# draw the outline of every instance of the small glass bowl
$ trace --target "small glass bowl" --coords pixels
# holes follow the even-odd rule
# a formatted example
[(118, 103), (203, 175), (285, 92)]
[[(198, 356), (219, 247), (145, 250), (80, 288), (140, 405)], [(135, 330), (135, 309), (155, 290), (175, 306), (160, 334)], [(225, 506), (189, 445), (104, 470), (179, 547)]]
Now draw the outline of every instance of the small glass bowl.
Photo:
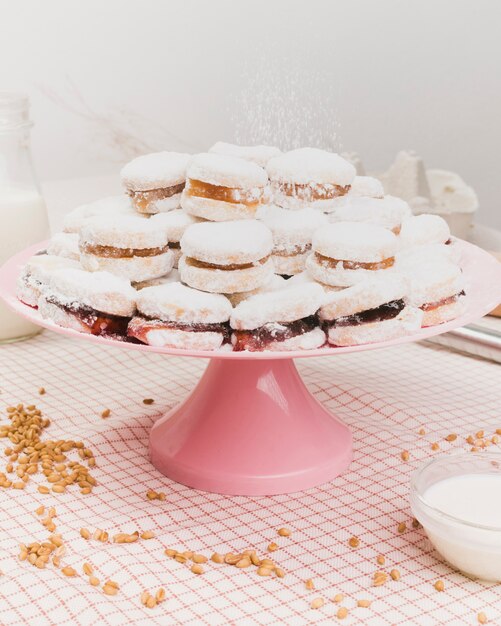
[[(498, 526), (488, 526), (472, 523), (449, 514), (436, 506), (431, 506), (426, 500), (425, 491), (434, 484), (448, 478), (463, 475), (479, 474), (490, 475), (501, 475), (501, 453), (487, 451), (478, 453), (460, 452), (441, 456), (424, 464), (412, 475), (410, 494), (411, 508), (414, 515), (421, 524), (434, 547), (450, 564), (469, 576), (485, 580), (501, 582), (501, 518)], [(501, 497), (501, 493), (492, 495), (493, 499)]]

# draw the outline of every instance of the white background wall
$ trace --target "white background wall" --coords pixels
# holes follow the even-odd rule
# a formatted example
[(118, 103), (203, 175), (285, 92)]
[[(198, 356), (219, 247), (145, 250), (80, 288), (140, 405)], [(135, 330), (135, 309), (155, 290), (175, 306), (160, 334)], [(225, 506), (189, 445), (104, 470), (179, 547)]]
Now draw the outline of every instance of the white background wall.
[(40, 178), (49, 179), (112, 174), (133, 155), (153, 149), (202, 150), (217, 139), (278, 142), (285, 148), (301, 143), (360, 152), (368, 170), (384, 170), (400, 148), (413, 148), (424, 157), (427, 166), (455, 170), (477, 190), (481, 204), (480, 221), (501, 228), (499, 156), (501, 141), (500, 23), (501, 3), (497, 0), (210, 0), (0, 0), (0, 88), (27, 91), (33, 97), (34, 153)]

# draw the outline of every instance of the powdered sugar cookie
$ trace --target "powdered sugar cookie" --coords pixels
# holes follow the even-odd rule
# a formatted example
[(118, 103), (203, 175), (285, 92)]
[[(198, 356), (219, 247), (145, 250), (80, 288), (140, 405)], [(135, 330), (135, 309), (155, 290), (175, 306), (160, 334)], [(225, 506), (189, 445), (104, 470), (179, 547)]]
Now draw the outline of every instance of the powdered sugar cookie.
[(312, 243), (313, 253), (307, 260), (306, 267), (312, 277), (322, 283), (334, 286), (349, 286), (380, 273), (385, 275), (394, 265), (396, 249), (396, 236), (390, 231), (381, 227), (364, 223), (339, 222), (327, 225), (315, 232)]
[(163, 212), (178, 208), (180, 204), (181, 194), (184, 188), (186, 179), (186, 167), (190, 157), (189, 153), (165, 152), (152, 153), (135, 158), (123, 167), (120, 174), (123, 186), (130, 197), (135, 208), (142, 213), (151, 214)]
[(254, 163), (238, 158), (219, 154), (203, 153), (193, 156), (188, 165), (186, 187), (182, 196), (181, 205), (190, 215), (213, 221), (239, 220), (253, 218), (258, 207), (265, 199), (265, 189), (268, 181), (265, 170)]
[(339, 199), (348, 193), (356, 173), (355, 168), (347, 161), (337, 154), (314, 148), (300, 148), (273, 158), (268, 161), (266, 168), (270, 181), (274, 202), (283, 208), (296, 209), (310, 207), (328, 212), (334, 209), (339, 203)]
[(210, 153), (220, 154), (243, 159), (255, 163), (261, 167), (265, 167), (268, 161), (272, 158), (282, 154), (281, 150), (275, 147), (265, 145), (243, 146), (222, 142), (217, 142), (207, 151)]
[(233, 311), (229, 323), (233, 329), (232, 342), (235, 351), (288, 350), (315, 349), (325, 344), (325, 335), (318, 325), (316, 313), (324, 298), (324, 293), (320, 285), (311, 284), (281, 289), (276, 291), (254, 295), (240, 303)]
[(170, 272), (173, 266), (174, 256), (168, 245), (166, 232), (150, 220), (135, 216), (124, 216), (119, 220), (105, 217), (89, 219), (80, 232), (80, 243), (81, 263), (84, 268), (90, 271), (105, 270), (134, 282), (140, 282), (160, 277)]
[(351, 185), (350, 190), (348, 194), (348, 198), (362, 197), (371, 198), (378, 198), (380, 199), (384, 197), (384, 191), (382, 183), (376, 178), (369, 176), (360, 176), (356, 175)]
[(291, 276), (304, 270), (307, 256), (311, 253), (311, 244), (313, 233), (322, 226), (328, 223), (327, 217), (322, 213), (312, 208), (308, 208), (292, 211), (275, 206), (265, 206), (258, 212), (258, 216), (272, 232), (274, 245), (272, 255), (276, 274)]
[(438, 215), (426, 214), (415, 216), (409, 216), (403, 221), (398, 241), (400, 250), (407, 249), (428, 244), (452, 244), (451, 235), (449, 227), (446, 221)]
[(407, 334), (420, 328), (422, 313), (419, 309), (408, 306), (409, 282), (404, 276), (395, 273), (388, 275), (369, 278), (341, 291), (327, 295), (319, 312), (319, 318), (331, 344), (341, 346), (356, 345), (378, 341), (390, 340)]
[(52, 320), (57, 325), (93, 335), (106, 335), (122, 338), (126, 336), (127, 326), (135, 310), (135, 301), (136, 293), (128, 281), (107, 272), (89, 272), (79, 269), (56, 269), (51, 274), (47, 286), (43, 291), (38, 302), (39, 311), (44, 318)]
[(175, 282), (180, 282), (180, 274), (178, 270), (174, 268), (166, 275), (162, 277), (140, 282), (136, 282), (132, 283), (133, 287), (138, 291), (147, 287), (158, 286)]
[(65, 215), (63, 222), (63, 231), (69, 233), (78, 233), (88, 219), (101, 216), (115, 216), (128, 215), (135, 215), (137, 214), (128, 197), (124, 196), (110, 196), (77, 207)]
[(436, 325), (456, 318), (464, 313), (467, 301), (465, 290), (464, 278), (460, 268), (452, 262), (446, 261), (439, 262), (437, 261), (425, 263), (406, 273), (410, 280), (410, 303), (423, 311), (422, 326), (429, 326)]
[(193, 225), (186, 230), (181, 240), (182, 257), (178, 263), (182, 281), (191, 287), (205, 291), (227, 294), (254, 290), (265, 284), (273, 272), (273, 266), (270, 256), (273, 245), (271, 231), (263, 224), (255, 220), (242, 220), (229, 222), (206, 222)]
[(399, 198), (391, 196), (386, 196), (383, 198), (351, 197), (349, 194), (346, 203), (343, 207), (339, 207), (331, 214), (330, 219), (332, 222), (345, 221), (360, 222), (377, 225), (390, 230), (395, 234), (399, 234), (403, 221), (412, 215), (411, 209), (407, 203)]
[(65, 257), (46, 254), (40, 254), (32, 257), (23, 267), (16, 284), (16, 294), (19, 300), (33, 307), (37, 306), (39, 297), (47, 285), (51, 274), (54, 270), (68, 268), (76, 269), (81, 267), (79, 262)]
[(272, 274), (266, 282), (260, 287), (254, 290), (246, 292), (240, 292), (229, 294), (224, 294), (231, 303), (233, 307), (237, 306), (239, 303), (248, 298), (259, 293), (263, 293), (273, 291), (283, 288), (288, 282), (285, 278), (277, 274)]
[(150, 345), (183, 349), (206, 350), (214, 350), (220, 348), (224, 342), (228, 343), (230, 335), (228, 322), (232, 309), (230, 302), (222, 295), (202, 292), (186, 286), (178, 282), (145, 288), (137, 296), (138, 315), (130, 322), (128, 332), (130, 336)]

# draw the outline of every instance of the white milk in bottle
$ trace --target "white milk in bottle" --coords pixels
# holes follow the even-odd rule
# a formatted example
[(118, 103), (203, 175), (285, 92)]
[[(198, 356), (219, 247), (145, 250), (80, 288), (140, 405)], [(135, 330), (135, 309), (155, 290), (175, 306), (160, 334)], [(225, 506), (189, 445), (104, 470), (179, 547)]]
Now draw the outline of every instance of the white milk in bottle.
[[(32, 125), (28, 118), (29, 100), (25, 95), (0, 92), (0, 266), (13, 255), (31, 245), (48, 238), (49, 232), (47, 213), (44, 201), (39, 191), (31, 160), (29, 132)], [(28, 337), (38, 332), (40, 328), (12, 312), (0, 298), (0, 343), (9, 342)]]

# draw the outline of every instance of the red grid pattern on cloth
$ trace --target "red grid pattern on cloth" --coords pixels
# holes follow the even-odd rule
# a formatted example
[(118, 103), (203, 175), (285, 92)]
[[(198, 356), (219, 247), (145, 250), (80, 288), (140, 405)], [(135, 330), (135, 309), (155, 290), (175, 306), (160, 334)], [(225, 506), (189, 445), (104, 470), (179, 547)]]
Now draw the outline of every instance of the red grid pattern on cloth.
[[(304, 379), (313, 393), (352, 428), (354, 435), (354, 460), (348, 472), (327, 485), (298, 494), (260, 498), (229, 497), (198, 492), (172, 482), (157, 472), (147, 459), (148, 432), (153, 422), (194, 388), (206, 361), (121, 350), (68, 339), (46, 332), (33, 340), (0, 348), (0, 405), (2, 409), (14, 403), (36, 403), (53, 422), (45, 437), (83, 440), (95, 453), (98, 467), (93, 472), (99, 482), (92, 495), (82, 496), (75, 489), (63, 494), (40, 495), (35, 487), (44, 477), (36, 476), (24, 490), (1, 490), (0, 576), (0, 622), (1, 626), (32, 624), (38, 626), (68, 625), (103, 626), (123, 624), (183, 625), (252, 624), (333, 624), (338, 606), (330, 600), (338, 593), (347, 594), (343, 604), (351, 610), (343, 624), (392, 625), (443, 625), (476, 624), (478, 611), (485, 611), (491, 624), (500, 623), (501, 599), (497, 585), (472, 581), (450, 569), (434, 551), (421, 530), (412, 529), (408, 501), (409, 473), (432, 454), (430, 443), (439, 440), (442, 453), (466, 446), (464, 437), (482, 428), (490, 432), (501, 426), (499, 411), (500, 366), (439, 349), (410, 344), (389, 349), (308, 360), (297, 363)], [(64, 563), (79, 570), (86, 560), (93, 564), (101, 581), (111, 577), (121, 585), (120, 595), (111, 598), (88, 584), (85, 576), (67, 578), (51, 566), (42, 571), (17, 560), (18, 544), (43, 539), (48, 535), (33, 511), (41, 504), (57, 506), (57, 525), (69, 548)], [(261, 578), (253, 571), (209, 563), (203, 576), (194, 576), (187, 567), (163, 556), (164, 547), (195, 550), (207, 554), (255, 548), (263, 555), (270, 540), (281, 544), (273, 559), (288, 572), (285, 579)], [(123, 545), (84, 541), (78, 533), (81, 526), (115, 532), (154, 529), (156, 539)], [(141, 606), (139, 596), (144, 589), (155, 590), (162, 586), (167, 590), (167, 601), (152, 610)], [(371, 586), (374, 571), (398, 568), (402, 578), (377, 588)], [(145, 494), (150, 488), (167, 493), (166, 501), (146, 501)], [(278, 538), (275, 530), (281, 526), (292, 528), (292, 538)], [(321, 595), (327, 602), (321, 610), (310, 609), (310, 602)], [(354, 534), (362, 540), (359, 548), (351, 549), (346, 541)], [(447, 588), (442, 594), (434, 590), (433, 583), (441, 577)], [(353, 608), (362, 597), (372, 600), (371, 608)], [(316, 590), (306, 591), (304, 580), (314, 578)], [(451, 444), (443, 440), (451, 431), (461, 435)], [(387, 556), (384, 569), (375, 563), (378, 553)], [(408, 464), (399, 457), (403, 448), (412, 452)], [(111, 408), (111, 417), (105, 420), (99, 415), (104, 408)], [(397, 524), (407, 522), (407, 531), (399, 535)], [(141, 402), (146, 396), (156, 399), (149, 407)], [(46, 395), (38, 396), (38, 387), (46, 387)], [(417, 435), (420, 426), (426, 429), (426, 436)]]

